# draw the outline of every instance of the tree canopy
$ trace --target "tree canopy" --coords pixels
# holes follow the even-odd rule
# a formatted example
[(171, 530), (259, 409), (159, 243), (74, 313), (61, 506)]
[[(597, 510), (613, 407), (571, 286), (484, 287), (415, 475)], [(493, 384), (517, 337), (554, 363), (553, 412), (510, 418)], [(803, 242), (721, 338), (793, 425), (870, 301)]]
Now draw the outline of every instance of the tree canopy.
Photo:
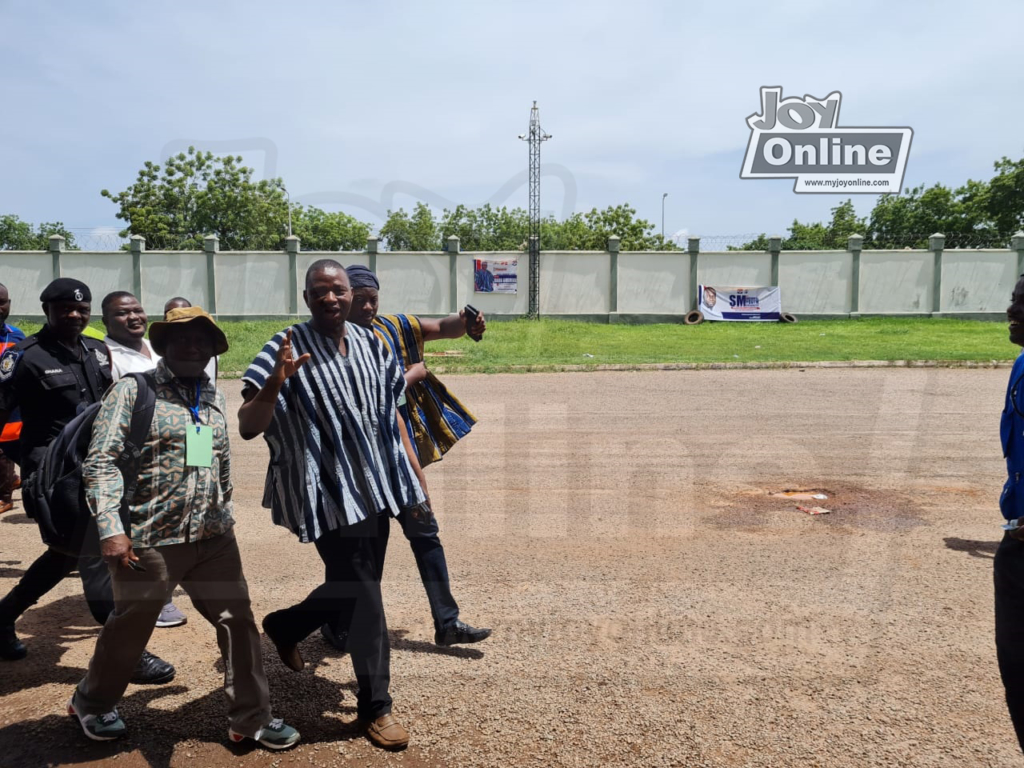
[[(832, 220), (827, 223), (805, 224), (795, 219), (782, 243), (783, 250), (811, 250), (845, 248), (850, 234), (863, 234), (865, 248), (885, 249), (904, 248), (925, 248), (931, 235), (937, 233), (946, 235), (945, 247), (1004, 248), (1016, 232), (1024, 228), (1024, 158), (1014, 161), (1004, 157), (994, 163), (995, 175), (988, 181), (969, 180), (961, 187), (953, 189), (940, 184), (907, 188), (903, 195), (881, 195), (868, 217), (857, 219), (851, 199), (832, 209)], [(758, 238), (743, 245), (738, 250), (766, 250), (769, 239), (762, 233)]]
[[(459, 204), (453, 210), (445, 209), (437, 218), (425, 203), (417, 203), (411, 215), (403, 209), (388, 212), (388, 219), (379, 232), (390, 250), (399, 251), (439, 250), (451, 235), (459, 236), (461, 251), (490, 251), (527, 250), (530, 230), (528, 212), (521, 208), (493, 207), (489, 204), (474, 208)], [(650, 250), (677, 249), (673, 242), (662, 242), (661, 236), (654, 234), (654, 224), (635, 217), (636, 210), (627, 205), (618, 205), (601, 210), (595, 209), (583, 214), (575, 213), (561, 222), (550, 216), (541, 220), (541, 247), (546, 250), (605, 250), (610, 236), (614, 234), (620, 237), (622, 250)]]
[(15, 214), (0, 215), (0, 250), (47, 250), (49, 246), (49, 236), (54, 235), (62, 235), (65, 239), (65, 249), (70, 250), (77, 250), (74, 235), (64, 227), (63, 222), (44, 222), (35, 227), (31, 223), (23, 221)]
[[(127, 224), (120, 236), (142, 235), (150, 248), (201, 249), (205, 235), (217, 234), (220, 248), (226, 250), (271, 250), (283, 248), (288, 229), (288, 203), (280, 179), (253, 181), (253, 169), (243, 166), (241, 156), (218, 156), (189, 147), (188, 151), (169, 158), (163, 166), (147, 161), (132, 186), (115, 194), (105, 189), (100, 192), (120, 208), (116, 216)], [(293, 233), (302, 239), (302, 247), (320, 250), (354, 250), (364, 248), (370, 226), (342, 212), (327, 212), (317, 208), (292, 205)]]

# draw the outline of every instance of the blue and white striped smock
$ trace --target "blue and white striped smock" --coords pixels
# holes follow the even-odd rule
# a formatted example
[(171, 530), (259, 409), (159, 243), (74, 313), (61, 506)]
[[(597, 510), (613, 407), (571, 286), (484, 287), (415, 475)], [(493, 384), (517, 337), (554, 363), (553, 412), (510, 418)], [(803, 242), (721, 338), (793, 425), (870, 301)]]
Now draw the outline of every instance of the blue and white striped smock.
[[(370, 515), (381, 513), (395, 514), (426, 499), (411, 467), (396, 424), (396, 407), (406, 385), (399, 366), (372, 331), (347, 323), (347, 356), (339, 352), (335, 341), (317, 332), (309, 322), (291, 326), (293, 357), (308, 353), (312, 356), (283, 386), (276, 404), (273, 419), (264, 436), (271, 453), (262, 506), (272, 509), (272, 521), (289, 529), (304, 542), (314, 541), (325, 532), (364, 520)], [(270, 339), (242, 377), (246, 387), (262, 388), (274, 368), (277, 352), (288, 329)]]

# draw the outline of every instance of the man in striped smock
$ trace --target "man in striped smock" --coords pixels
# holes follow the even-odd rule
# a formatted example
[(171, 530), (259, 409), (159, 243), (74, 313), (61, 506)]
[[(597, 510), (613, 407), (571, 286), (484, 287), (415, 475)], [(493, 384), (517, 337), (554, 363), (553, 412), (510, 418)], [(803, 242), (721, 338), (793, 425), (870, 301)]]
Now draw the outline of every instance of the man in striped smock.
[(262, 505), (271, 509), (273, 522), (289, 529), (304, 542), (313, 542), (325, 566), (325, 581), (297, 605), (266, 615), (262, 626), (286, 665), (298, 672), (304, 665), (297, 644), (324, 623), (334, 623), (339, 613), (353, 609), (349, 647), (357, 682), (357, 713), (373, 743), (395, 750), (407, 746), (408, 734), (391, 713), (389, 644), (380, 584), (392, 516), (427, 501), (409, 456), (414, 455), (397, 407), (406, 387), (398, 364), (372, 332), (346, 322), (352, 295), (344, 267), (332, 260), (320, 260), (308, 267), (303, 295), (312, 319), (284, 330), (268, 342), (246, 372), (238, 426), (245, 440), (263, 434), (271, 452)]
[[(364, 328), (372, 329), (383, 342), (402, 370), (407, 388), (405, 401), (399, 407), (421, 468), (439, 460), (455, 443), (469, 432), (476, 419), (426, 367), (423, 361), (423, 343), (429, 340), (461, 337), (470, 331), (478, 337), (487, 329), (483, 315), (478, 315), (474, 328), (468, 328), (464, 312), (438, 320), (405, 315), (378, 316), (379, 280), (372, 271), (360, 264), (347, 267), (353, 300), (349, 313), (350, 322)], [(491, 636), (491, 629), (474, 627), (460, 620), (460, 609), (451, 591), (449, 572), (436, 518), (430, 506), (403, 511), (398, 520), (413, 552), (430, 607), (435, 629), (435, 643), (442, 646), (479, 642)], [(338, 650), (347, 650), (347, 630), (351, 617), (342, 612), (336, 625), (325, 624), (321, 629), (324, 638)]]

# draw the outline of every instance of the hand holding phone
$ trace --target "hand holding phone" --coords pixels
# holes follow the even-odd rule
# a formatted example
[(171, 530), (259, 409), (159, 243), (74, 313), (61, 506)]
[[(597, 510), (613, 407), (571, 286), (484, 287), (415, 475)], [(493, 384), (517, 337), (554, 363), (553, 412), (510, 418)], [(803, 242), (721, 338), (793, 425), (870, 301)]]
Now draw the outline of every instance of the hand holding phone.
[(481, 313), (475, 307), (467, 304), (464, 309), (466, 320), (467, 335), (476, 342), (482, 341), (482, 333), (478, 334), (474, 334), (471, 329), (475, 326)]

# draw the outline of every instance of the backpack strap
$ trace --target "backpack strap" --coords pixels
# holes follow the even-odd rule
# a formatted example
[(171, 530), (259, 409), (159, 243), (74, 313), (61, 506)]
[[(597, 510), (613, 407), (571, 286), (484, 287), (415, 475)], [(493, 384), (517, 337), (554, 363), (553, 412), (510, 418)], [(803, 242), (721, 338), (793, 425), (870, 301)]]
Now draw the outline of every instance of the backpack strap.
[(155, 387), (155, 380), (149, 372), (125, 374), (136, 380), (138, 389), (132, 413), (128, 435), (123, 450), (116, 463), (124, 476), (124, 499), (132, 498), (138, 479), (138, 469), (142, 448), (149, 433), (155, 409), (156, 394)]

